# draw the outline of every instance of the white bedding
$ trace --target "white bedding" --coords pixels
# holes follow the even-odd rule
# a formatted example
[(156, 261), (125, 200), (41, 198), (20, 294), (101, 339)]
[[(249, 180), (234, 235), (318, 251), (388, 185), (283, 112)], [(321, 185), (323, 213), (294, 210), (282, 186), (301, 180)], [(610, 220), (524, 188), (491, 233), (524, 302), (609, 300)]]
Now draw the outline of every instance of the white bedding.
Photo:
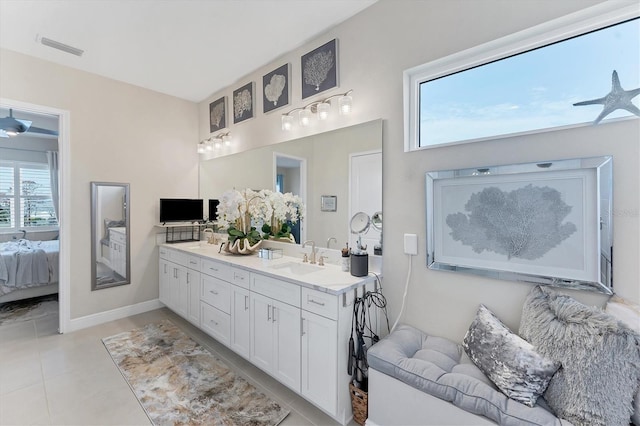
[(57, 282), (59, 275), (59, 240), (45, 241), (22, 240), (0, 243), (0, 296), (20, 289), (41, 286)]

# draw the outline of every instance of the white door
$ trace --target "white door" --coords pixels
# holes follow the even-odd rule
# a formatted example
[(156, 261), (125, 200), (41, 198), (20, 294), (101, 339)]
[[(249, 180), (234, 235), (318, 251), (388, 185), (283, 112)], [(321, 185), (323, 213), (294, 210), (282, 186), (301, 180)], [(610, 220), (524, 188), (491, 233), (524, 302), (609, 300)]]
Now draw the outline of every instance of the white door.
[[(355, 213), (362, 212), (366, 213), (370, 218), (375, 213), (382, 210), (382, 151), (370, 152), (352, 154), (350, 157), (350, 211), (349, 220)], [(370, 226), (369, 231), (362, 236), (362, 243), (367, 245), (367, 253), (372, 254), (375, 245), (380, 243), (380, 232)], [(350, 241), (350, 247), (355, 247), (357, 239), (357, 235), (351, 234), (349, 229)]]
[[(302, 383), (301, 394), (328, 412), (335, 415), (337, 408), (337, 390), (336, 385), (338, 361), (336, 357), (337, 352), (337, 322), (330, 319), (302, 310)], [(346, 386), (346, 383), (340, 384)]]
[(231, 287), (231, 328), (230, 347), (237, 353), (248, 359), (250, 356), (250, 325), (250, 292), (243, 288), (233, 285)]

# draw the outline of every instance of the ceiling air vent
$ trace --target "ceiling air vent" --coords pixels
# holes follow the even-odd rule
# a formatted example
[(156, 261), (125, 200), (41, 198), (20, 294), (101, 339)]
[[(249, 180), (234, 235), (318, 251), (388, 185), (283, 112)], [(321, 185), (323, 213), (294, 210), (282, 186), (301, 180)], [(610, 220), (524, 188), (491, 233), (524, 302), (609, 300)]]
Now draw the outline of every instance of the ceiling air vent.
[(41, 37), (40, 40), (41, 44), (50, 47), (78, 56), (83, 56), (84, 50), (53, 40), (45, 37)]

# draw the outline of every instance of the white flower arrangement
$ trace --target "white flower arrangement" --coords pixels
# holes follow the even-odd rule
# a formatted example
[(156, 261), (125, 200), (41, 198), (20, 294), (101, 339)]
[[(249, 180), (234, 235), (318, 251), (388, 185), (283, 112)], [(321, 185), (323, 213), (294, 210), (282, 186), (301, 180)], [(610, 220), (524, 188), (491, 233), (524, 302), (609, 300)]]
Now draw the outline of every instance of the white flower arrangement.
[[(227, 229), (231, 243), (238, 238), (247, 238), (252, 245), (260, 240), (269, 238), (284, 239), (295, 242), (291, 235), (289, 223), (296, 223), (305, 216), (305, 208), (301, 198), (291, 193), (282, 193), (266, 190), (255, 191), (250, 189), (238, 190), (233, 189), (225, 192), (222, 196), (217, 209), (218, 219), (216, 223), (220, 228)], [(261, 229), (262, 234), (256, 230)]]

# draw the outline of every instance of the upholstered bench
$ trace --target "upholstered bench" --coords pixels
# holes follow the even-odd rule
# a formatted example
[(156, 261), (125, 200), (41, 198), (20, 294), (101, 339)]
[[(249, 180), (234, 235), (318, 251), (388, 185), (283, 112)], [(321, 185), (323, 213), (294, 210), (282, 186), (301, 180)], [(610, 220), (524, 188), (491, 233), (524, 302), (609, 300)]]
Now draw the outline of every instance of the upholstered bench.
[[(464, 425), (493, 424), (488, 420), (503, 425), (568, 425), (628, 426), (630, 422), (640, 426), (640, 339), (638, 310), (630, 310), (625, 304), (605, 311), (581, 303), (548, 287), (537, 286), (532, 289), (524, 302), (518, 334), (514, 333), (485, 306), (480, 305), (461, 345), (440, 337), (434, 337), (407, 325), (402, 325), (368, 350), (369, 374), (368, 400), (369, 404), (369, 425), (422, 425), (429, 424)], [(618, 310), (625, 310), (625, 316), (615, 315)]]
[(474, 365), (461, 346), (444, 338), (432, 336), (410, 326), (401, 324), (389, 335), (368, 350), (369, 376), (369, 425), (401, 425), (448, 424), (468, 425), (493, 424), (488, 418), (501, 425), (571, 425), (566, 421), (558, 419), (546, 408), (542, 399), (532, 408), (508, 398)]

